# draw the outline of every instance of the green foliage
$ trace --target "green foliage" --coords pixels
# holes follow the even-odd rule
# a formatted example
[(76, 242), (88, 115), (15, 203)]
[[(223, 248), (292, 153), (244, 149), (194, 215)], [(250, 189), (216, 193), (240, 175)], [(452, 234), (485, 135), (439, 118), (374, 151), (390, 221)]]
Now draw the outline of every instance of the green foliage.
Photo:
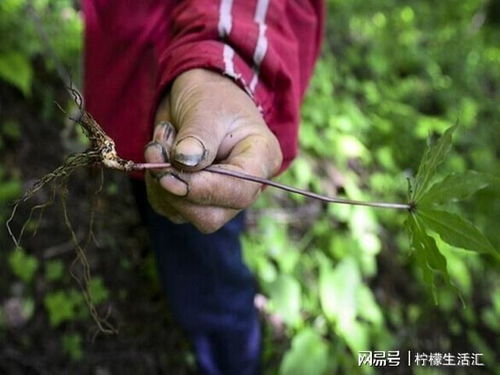
[(478, 191), (491, 185), (495, 180), (493, 176), (483, 173), (479, 173), (475, 171), (467, 171), (459, 174), (455, 173), (451, 174), (438, 183), (433, 184), (428, 192), (420, 199), (418, 203), (419, 207), (439, 205), (449, 202), (462, 201)]
[(49, 321), (52, 327), (56, 327), (65, 322), (77, 319), (82, 313), (86, 312), (86, 307), (81, 292), (75, 289), (66, 290), (58, 290), (47, 294), (44, 298), (44, 305), (48, 314)]
[(430, 184), (436, 173), (438, 166), (443, 163), (451, 148), (452, 142), (452, 135), (457, 126), (455, 126), (448, 129), (435, 145), (427, 148), (424, 154), (417, 173), (415, 177), (415, 184), (410, 200), (417, 203), (421, 200), (422, 195), (426, 193)]
[(328, 346), (318, 333), (311, 329), (303, 329), (293, 340), (291, 349), (284, 358), (280, 368), (280, 375), (301, 375), (305, 374), (312, 375), (320, 375), (325, 374), (329, 363), (328, 356)]
[[(330, 0), (325, 46), (303, 106), (300, 133), (300, 155), (288, 171), (280, 178), (283, 182), (322, 193), (345, 195), (353, 199), (380, 201), (417, 201), (412, 214), (335, 205), (324, 207), (299, 197), (284, 205), (282, 195), (269, 191), (257, 204), (260, 215), (257, 225), (244, 240), (245, 257), (261, 282), (262, 292), (273, 299), (267, 288), (268, 283), (286, 274), (300, 284), (300, 321), (288, 326), (287, 332), (292, 342), (305, 330), (314, 330), (329, 348), (329, 373), (362, 374), (371, 370), (355, 366), (358, 348), (378, 350), (429, 350), (424, 342), (433, 342), (442, 353), (459, 346), (490, 354), (497, 345), (484, 325), (493, 327), (494, 297), (498, 291), (496, 249), (500, 249), (500, 239), (496, 218), (500, 217), (499, 183), (498, 138), (500, 88), (500, 28), (491, 20), (497, 16), (484, 2), (473, 0), (441, 2)], [(453, 137), (454, 151), (447, 155), (455, 123), (461, 126)], [(412, 192), (408, 198), (406, 179), (414, 176)], [(430, 290), (438, 304), (430, 304), (426, 290)], [(420, 162), (429, 135), (433, 140)], [(339, 318), (351, 323), (346, 328), (338, 323)], [(410, 244), (402, 225), (407, 217), (405, 225), (410, 235)], [(284, 267), (289, 258), (294, 267)], [(481, 324), (475, 316), (485, 317)]]
[(10, 83), (22, 91), (27, 97), (31, 92), (31, 85), (33, 73), (31, 64), (28, 58), (22, 54), (12, 51), (0, 55), (0, 78)]
[[(62, 289), (47, 293), (43, 301), (51, 326), (56, 327), (65, 322), (77, 320), (88, 317), (88, 307), (80, 290), (71, 288), (69, 289)], [(97, 276), (92, 278), (89, 287), (89, 294), (93, 304), (96, 306), (106, 301), (109, 296), (109, 291), (104, 285), (101, 277)], [(50, 274), (54, 279), (59, 279), (59, 264), (54, 262), (51, 267)], [(49, 275), (48, 270), (46, 275)]]
[(53, 261), (48, 261), (45, 265), (45, 279), (50, 282), (53, 281), (57, 281), (62, 279), (65, 273), (65, 268), (64, 263), (60, 260), (51, 260)]
[(460, 247), (465, 249), (477, 251), (493, 255), (499, 260), (499, 252), (493, 247), (489, 241), (475, 226), (459, 216), (448, 212), (435, 210), (427, 210), (423, 209), (418, 211), (418, 216), (422, 217), (422, 222), (429, 228), (440, 235), (443, 240), (454, 246)]
[(466, 198), (475, 192), (486, 187), (495, 179), (491, 176), (470, 171), (464, 173), (460, 175), (454, 174), (429, 187), (436, 173), (438, 166), (444, 162), (451, 148), (452, 136), (455, 127), (450, 127), (434, 145), (428, 147), (423, 157), (416, 176), (413, 191), (410, 185), (409, 200), (416, 206), (410, 211), (411, 217), (407, 219), (405, 224), (410, 236), (411, 244), (416, 253), (416, 258), (423, 274), (423, 280), (432, 291), (435, 301), (437, 302), (435, 290), (435, 277), (438, 272), (445, 280), (450, 285), (446, 259), (439, 250), (434, 238), (427, 234), (427, 230), (437, 233), (442, 240), (453, 246), (492, 255), (498, 260), (500, 257), (500, 253), (494, 248), (486, 237), (472, 224), (458, 215), (450, 212), (434, 209), (432, 205), (437, 205)]
[(320, 268), (319, 286), (321, 306), (326, 317), (333, 322), (337, 323), (339, 326), (350, 325), (356, 316), (357, 310), (357, 291), (361, 282), (361, 278), (359, 273), (359, 269), (353, 258), (346, 257), (335, 267), (326, 259), (322, 261)]
[[(42, 42), (33, 17), (29, 0), (2, 0), (0, 4), (0, 79), (12, 85), (18, 89), (26, 96), (30, 95), (35, 80), (33, 62), (35, 57), (44, 56), (43, 60), (49, 70), (54, 70), (54, 63), (48, 55), (47, 48)], [(69, 0), (59, 1), (34, 1), (33, 7), (46, 28), (48, 37), (62, 62), (68, 66), (77, 67), (79, 53), (81, 49), (81, 40), (82, 22), (77, 12), (73, 7), (73, 3)]]
[(89, 294), (94, 304), (97, 305), (107, 300), (109, 296), (109, 292), (107, 288), (104, 286), (102, 278), (98, 276), (94, 276), (91, 280), (88, 287), (89, 291)]
[(13, 199), (18, 196), (21, 191), (21, 186), (20, 182), (16, 179), (2, 180), (2, 169), (0, 166), (0, 203), (5, 203), (9, 202)]
[(431, 289), (435, 302), (437, 302), (437, 299), (435, 289), (435, 274), (440, 273), (446, 280), (449, 283), (446, 258), (441, 253), (438, 248), (434, 239), (427, 234), (424, 228), (414, 216), (412, 216), (406, 220), (406, 226), (410, 236), (411, 245), (415, 249), (417, 262), (423, 274), (423, 279), (427, 286)]
[(77, 333), (67, 333), (62, 336), (62, 344), (64, 352), (73, 360), (76, 361), (83, 359), (82, 339), (81, 335)]
[(17, 248), (9, 254), (8, 262), (13, 273), (23, 281), (27, 283), (31, 282), (39, 265), (38, 259), (33, 256), (28, 254), (21, 248)]
[(300, 319), (301, 297), (300, 285), (295, 278), (284, 274), (276, 278), (267, 288), (272, 301), (273, 309), (287, 324), (293, 325), (297, 324)]

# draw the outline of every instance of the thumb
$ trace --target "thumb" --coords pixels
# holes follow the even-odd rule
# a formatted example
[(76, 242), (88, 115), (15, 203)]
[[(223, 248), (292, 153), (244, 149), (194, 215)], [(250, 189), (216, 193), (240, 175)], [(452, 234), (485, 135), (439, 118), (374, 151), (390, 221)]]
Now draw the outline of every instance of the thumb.
[(200, 69), (195, 69), (183, 73), (175, 79), (170, 92), (170, 105), (172, 120), (178, 131), (171, 155), (172, 163), (182, 170), (193, 171), (200, 170), (213, 163), (216, 157), (223, 158), (229, 154), (232, 145), (236, 143), (236, 136), (232, 135), (230, 130), (237, 128), (237, 124), (244, 122), (242, 120), (257, 112), (255, 105), (245, 92), (230, 79), (218, 73)]
[(209, 137), (205, 136), (199, 132), (197, 126), (182, 126), (183, 131), (180, 131), (177, 138), (172, 151), (173, 155), (172, 159), (173, 163), (184, 169), (191, 170), (199, 170), (211, 164), (215, 158), (219, 143), (213, 136)]
[(216, 116), (217, 110), (214, 111), (215, 104), (213, 99), (205, 97), (203, 100), (191, 100), (177, 106), (178, 113), (174, 113), (174, 119), (176, 127), (178, 130), (171, 153), (171, 160), (174, 165), (180, 169), (191, 171), (201, 170), (211, 164), (220, 153), (219, 149), (226, 135), (230, 121), (229, 116)]

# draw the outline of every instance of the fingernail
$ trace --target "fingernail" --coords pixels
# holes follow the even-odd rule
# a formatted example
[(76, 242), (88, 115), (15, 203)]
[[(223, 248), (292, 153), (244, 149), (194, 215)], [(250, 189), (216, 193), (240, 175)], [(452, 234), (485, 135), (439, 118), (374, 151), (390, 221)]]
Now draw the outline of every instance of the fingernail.
[(170, 138), (174, 135), (174, 130), (175, 130), (173, 126), (170, 122), (166, 121), (162, 121), (156, 125), (155, 138), (155, 140), (168, 142)]
[(150, 141), (145, 147), (145, 156), (146, 160), (154, 161), (156, 158), (157, 152), (160, 151), (163, 160), (157, 162), (166, 162), (166, 163), (170, 162), (170, 159), (168, 154), (165, 149), (161, 144), (156, 141)]
[(188, 137), (184, 138), (177, 143), (175, 149), (174, 159), (178, 162), (186, 166), (193, 167), (197, 165), (202, 161), (206, 154), (206, 150), (202, 142), (198, 139), (189, 135)]
[(171, 172), (166, 172), (158, 176), (158, 180), (161, 186), (166, 190), (172, 194), (182, 197), (188, 196), (189, 191), (189, 187), (186, 181), (182, 179), (177, 175)]

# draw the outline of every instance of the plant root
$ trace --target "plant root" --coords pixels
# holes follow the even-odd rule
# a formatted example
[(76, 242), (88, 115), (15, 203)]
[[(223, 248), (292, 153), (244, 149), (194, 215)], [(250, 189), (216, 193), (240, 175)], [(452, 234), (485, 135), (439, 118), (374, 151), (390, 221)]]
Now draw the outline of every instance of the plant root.
[[(119, 333), (108, 321), (109, 311), (104, 319), (100, 316), (92, 300), (90, 289), (91, 276), (89, 263), (86, 254), (86, 250), (91, 242), (95, 240), (93, 229), (94, 219), (94, 210), (91, 209), (89, 220), (89, 231), (83, 243), (79, 241), (70, 219), (66, 202), (68, 180), (74, 171), (83, 167), (98, 166), (125, 171), (131, 170), (134, 163), (119, 158), (116, 152), (114, 143), (87, 111), (83, 109), (82, 97), (76, 89), (69, 87), (67, 89), (80, 110), (78, 118), (72, 120), (81, 127), (86, 137), (90, 142), (90, 147), (83, 152), (70, 155), (65, 160), (63, 164), (39, 179), (18, 199), (13, 202), (11, 214), (6, 222), (7, 230), (16, 248), (20, 248), (22, 239), (27, 227), (30, 223), (35, 212), (39, 212), (38, 218), (35, 223), (35, 229), (33, 235), (36, 235), (39, 224), (45, 210), (55, 202), (58, 194), (63, 213), (65, 225), (69, 231), (76, 254), (70, 268), (70, 274), (77, 283), (81, 291), (91, 316), (97, 326), (97, 333), (114, 334)], [(27, 218), (23, 223), (17, 237), (12, 228), (12, 224), (19, 206), (32, 198), (42, 189), (48, 185), (52, 186), (51, 196), (46, 202), (33, 206)], [(94, 198), (102, 191), (103, 181), (102, 169), (98, 188), (94, 194)]]

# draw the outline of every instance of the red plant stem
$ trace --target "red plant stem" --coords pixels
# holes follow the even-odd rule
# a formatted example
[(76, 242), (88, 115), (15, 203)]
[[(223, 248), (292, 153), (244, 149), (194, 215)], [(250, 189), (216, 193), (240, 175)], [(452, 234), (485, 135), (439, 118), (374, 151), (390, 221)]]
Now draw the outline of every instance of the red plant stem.
[[(210, 172), (250, 181), (270, 186), (286, 191), (298, 194), (325, 202), (329, 203), (333, 203), (384, 208), (411, 210), (412, 208), (410, 204), (400, 203), (374, 202), (368, 202), (327, 196), (318, 194), (305, 190), (293, 187), (267, 179), (247, 174), (242, 172), (226, 169), (212, 165), (205, 168), (204, 170)], [(167, 168), (173, 166), (169, 163), (135, 163), (132, 167), (133, 170), (145, 170), (152, 169)]]

